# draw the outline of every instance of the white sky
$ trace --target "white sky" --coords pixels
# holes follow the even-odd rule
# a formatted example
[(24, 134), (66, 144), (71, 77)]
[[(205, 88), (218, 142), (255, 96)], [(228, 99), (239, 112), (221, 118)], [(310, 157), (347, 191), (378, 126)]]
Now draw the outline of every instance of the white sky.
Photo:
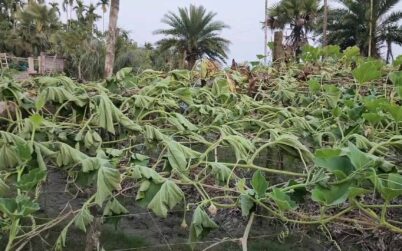
[[(222, 36), (231, 41), (229, 57), (229, 63), (233, 57), (238, 61), (255, 60), (257, 54), (263, 54), (264, 48), (264, 34), (260, 23), (264, 18), (264, 0), (164, 0), (120, 0), (120, 9), (118, 25), (130, 32), (132, 39), (141, 45), (147, 42), (153, 43), (161, 38), (153, 34), (153, 31), (166, 27), (160, 22), (164, 14), (170, 11), (176, 11), (178, 7), (185, 7), (191, 4), (199, 5), (203, 5), (206, 9), (217, 13), (216, 19), (222, 21), (232, 28), (223, 31)], [(402, 47), (395, 47), (394, 52), (394, 57), (402, 53)], [(280, 0), (269, 0), (269, 6), (271, 6)], [(97, 0), (83, 0), (87, 3), (97, 3)], [(398, 5), (396, 9), (402, 10), (402, 1)], [(98, 27), (102, 28), (102, 22), (100, 19)], [(105, 16), (106, 28), (108, 12)], [(335, 1), (329, 0), (330, 3)]]

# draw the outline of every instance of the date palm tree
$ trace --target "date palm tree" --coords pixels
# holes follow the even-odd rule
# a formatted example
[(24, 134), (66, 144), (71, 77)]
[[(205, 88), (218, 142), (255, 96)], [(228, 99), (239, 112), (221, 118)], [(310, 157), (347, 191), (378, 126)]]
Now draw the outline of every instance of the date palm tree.
[[(388, 60), (392, 54), (390, 50), (392, 43), (402, 44), (402, 27), (398, 24), (402, 19), (402, 10), (391, 11), (401, 0), (375, 0), (371, 1), (363, 0), (339, 0), (340, 7), (329, 11), (328, 22), (328, 41), (332, 44), (339, 44), (343, 50), (350, 46), (357, 45), (365, 56), (370, 55), (374, 57), (379, 57), (381, 47), (385, 44), (388, 48)], [(371, 2), (373, 5), (371, 9)]]
[(162, 22), (169, 26), (169, 28), (155, 31), (155, 34), (159, 34), (167, 37), (160, 40), (157, 44), (162, 51), (174, 50), (182, 56), (183, 60), (191, 70), (197, 60), (205, 56), (213, 60), (219, 60), (224, 62), (227, 57), (228, 46), (230, 42), (219, 35), (222, 30), (229, 27), (221, 21), (213, 21), (217, 13), (209, 12), (202, 6), (198, 6), (190, 5), (190, 8), (179, 8), (178, 13), (170, 12), (163, 17)]

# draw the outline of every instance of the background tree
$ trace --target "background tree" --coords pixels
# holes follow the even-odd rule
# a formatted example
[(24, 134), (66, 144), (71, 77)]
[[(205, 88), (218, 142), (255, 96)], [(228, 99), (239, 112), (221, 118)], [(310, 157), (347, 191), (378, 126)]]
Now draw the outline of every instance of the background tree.
[(160, 34), (168, 37), (157, 42), (157, 44), (160, 48), (161, 51), (173, 50), (181, 55), (188, 68), (192, 68), (197, 60), (205, 56), (213, 60), (225, 61), (227, 57), (228, 46), (230, 42), (219, 35), (219, 33), (224, 29), (229, 27), (222, 22), (213, 20), (217, 13), (209, 12), (202, 6), (198, 6), (190, 5), (190, 8), (179, 8), (177, 13), (170, 12), (163, 17), (162, 22), (170, 27), (166, 29), (157, 30), (154, 34)]
[(372, 20), (370, 17), (370, 1), (364, 0), (357, 0), (353, 1), (347, 0), (339, 0), (340, 8), (333, 9), (329, 11), (328, 29), (329, 33), (328, 35), (329, 43), (334, 44), (339, 44), (342, 49), (355, 45), (359, 47), (361, 52), (366, 56), (368, 55), (370, 30), (370, 18), (372, 25), (371, 56), (376, 57), (380, 57), (380, 50), (384, 43), (393, 44), (391, 43), (402, 44), (401, 36), (402, 30), (398, 23), (402, 20), (402, 11), (391, 11), (400, 0), (373, 0), (373, 7)]
[(102, 26), (102, 31), (105, 32), (105, 14), (107, 11), (108, 6), (110, 1), (108, 0), (100, 0), (98, 4), (97, 5), (97, 6), (101, 6), (102, 12), (102, 22), (103, 28)]
[(120, 0), (111, 0), (110, 14), (109, 19), (109, 27), (107, 39), (106, 49), (105, 70), (104, 76), (107, 78), (111, 77), (113, 73), (115, 57), (115, 48), (117, 32), (117, 23), (119, 10), (119, 6)]
[(278, 4), (269, 10), (269, 14), (270, 18), (267, 23), (268, 26), (273, 29), (284, 29), (288, 26), (290, 26), (291, 31), (290, 35), (285, 38), (288, 46), (290, 46), (296, 54), (300, 52), (302, 46), (308, 43), (308, 33), (313, 30), (313, 22), (319, 11), (319, 4), (318, 0), (281, 0)]

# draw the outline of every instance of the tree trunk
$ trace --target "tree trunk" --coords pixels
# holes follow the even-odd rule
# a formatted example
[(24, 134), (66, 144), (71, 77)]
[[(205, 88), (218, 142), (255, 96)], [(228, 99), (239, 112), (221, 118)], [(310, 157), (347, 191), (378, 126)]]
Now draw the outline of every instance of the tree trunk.
[(114, 63), (115, 57), (115, 48), (117, 33), (117, 24), (119, 9), (119, 4), (120, 0), (111, 0), (110, 14), (109, 19), (109, 29), (107, 38), (106, 51), (105, 67), (104, 76), (106, 78), (110, 78), (113, 74)]
[(393, 60), (392, 45), (393, 44), (389, 41), (386, 41), (387, 47), (387, 51), (386, 62), (387, 64), (390, 63), (391, 60)]
[(371, 57), (372, 53), (372, 48), (373, 32), (373, 4), (373, 0), (371, 0), (370, 3), (370, 13), (369, 30), (369, 36), (368, 53), (368, 57)]
[(328, 16), (328, 0), (324, 0), (324, 12), (323, 29), (323, 46), (326, 46), (328, 42), (327, 39), (327, 32)]
[(284, 60), (285, 56), (285, 55), (282, 42), (283, 42), (283, 32), (281, 31), (276, 31), (274, 34), (274, 43), (273, 58), (273, 62), (276, 63), (277, 63)]
[(267, 64), (268, 48), (268, 27), (267, 23), (268, 17), (268, 0), (265, 0), (265, 15), (264, 32), (264, 54), (265, 58), (264, 59), (264, 63)]

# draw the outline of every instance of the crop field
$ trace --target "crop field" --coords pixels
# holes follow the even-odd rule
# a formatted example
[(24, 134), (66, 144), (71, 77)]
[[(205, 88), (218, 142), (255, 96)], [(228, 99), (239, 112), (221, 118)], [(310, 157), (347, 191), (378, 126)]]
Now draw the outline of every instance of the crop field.
[[(262, 219), (280, 226), (277, 235), (284, 242), (296, 227), (301, 231), (313, 228), (327, 239), (327, 248), (345, 248), (341, 232), (354, 233), (356, 241), (374, 232), (387, 243), (389, 250), (397, 250), (402, 232), (402, 134), (402, 60), (396, 60), (394, 65), (386, 65), (380, 61), (361, 58), (357, 49), (352, 47), (342, 53), (330, 46), (323, 49), (309, 48), (302, 53), (302, 63), (285, 63), (270, 67), (254, 62), (251, 69), (241, 66), (223, 70), (208, 60), (202, 60), (191, 70), (174, 70), (167, 73), (150, 70), (135, 73), (130, 69), (122, 69), (112, 79), (82, 84), (64, 76), (47, 76), (17, 81), (5, 74), (0, 77), (0, 224), (2, 250), (25, 250), (41, 242), (40, 247), (32, 250), (61, 250), (74, 244), (73, 236), (80, 236), (87, 246), (93, 245), (92, 241), (106, 224), (119, 229), (119, 219), (137, 213), (139, 206), (155, 220), (172, 217), (181, 219), (174, 225), (184, 233), (187, 244), (180, 247), (159, 247), (163, 250), (223, 250), (227, 242), (244, 249), (253, 236), (253, 230)], [(57, 188), (71, 197), (47, 197)], [(229, 228), (230, 235), (222, 232), (223, 222), (238, 221)], [(356, 242), (357, 251), (372, 243), (360, 244)], [(60, 204), (52, 208), (51, 202), (58, 198)]]

